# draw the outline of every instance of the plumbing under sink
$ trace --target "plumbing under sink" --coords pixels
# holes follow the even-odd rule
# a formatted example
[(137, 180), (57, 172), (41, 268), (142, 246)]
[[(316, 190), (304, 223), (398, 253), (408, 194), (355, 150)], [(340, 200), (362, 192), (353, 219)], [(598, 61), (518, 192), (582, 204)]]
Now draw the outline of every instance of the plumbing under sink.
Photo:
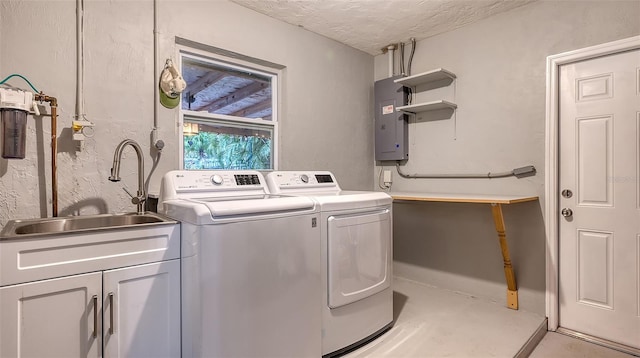
[(175, 224), (176, 221), (162, 216), (155, 213), (145, 213), (141, 214), (133, 213), (125, 214), (109, 214), (85, 216), (60, 217), (39, 219), (13, 220), (9, 221), (0, 234), (0, 239), (12, 238), (28, 235), (57, 234), (61, 233), (100, 230), (112, 228), (159, 224)]

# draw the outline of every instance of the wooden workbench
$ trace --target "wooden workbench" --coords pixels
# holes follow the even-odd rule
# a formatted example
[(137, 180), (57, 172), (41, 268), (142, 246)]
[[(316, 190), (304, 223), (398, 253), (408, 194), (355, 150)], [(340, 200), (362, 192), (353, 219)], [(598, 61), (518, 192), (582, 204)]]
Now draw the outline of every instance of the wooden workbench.
[(518, 309), (518, 297), (517, 284), (510, 257), (506, 235), (506, 232), (502, 210), (502, 205), (520, 203), (538, 200), (537, 196), (496, 195), (468, 194), (419, 193), (410, 192), (391, 192), (390, 194), (395, 201), (439, 202), (490, 204), (492, 211), (495, 228), (497, 232), (503, 258), (504, 266), (504, 270), (507, 286), (507, 307), (513, 309)]

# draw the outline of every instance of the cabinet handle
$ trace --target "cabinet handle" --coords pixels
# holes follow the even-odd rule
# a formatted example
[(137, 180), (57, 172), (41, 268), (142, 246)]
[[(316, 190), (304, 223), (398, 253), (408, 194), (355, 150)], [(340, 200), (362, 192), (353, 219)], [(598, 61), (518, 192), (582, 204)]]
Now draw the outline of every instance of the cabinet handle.
[(114, 306), (113, 308), (114, 300), (114, 293), (112, 292), (107, 296), (109, 296), (110, 316), (110, 321), (109, 334), (111, 334), (111, 336), (114, 332)]
[(95, 295), (92, 297), (93, 301), (94, 310), (93, 325), (94, 323), (93, 332), (93, 338), (97, 338), (98, 322), (98, 312), (97, 307), (98, 301), (98, 297), (99, 296)]

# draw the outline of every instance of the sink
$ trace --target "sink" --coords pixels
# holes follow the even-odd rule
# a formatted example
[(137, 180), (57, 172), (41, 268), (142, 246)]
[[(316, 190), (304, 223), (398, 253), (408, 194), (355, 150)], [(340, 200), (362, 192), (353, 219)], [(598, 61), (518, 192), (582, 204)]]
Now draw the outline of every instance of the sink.
[(37, 219), (15, 220), (9, 221), (0, 234), (0, 239), (14, 238), (26, 235), (37, 235), (56, 234), (70, 232), (80, 232), (109, 229), (124, 227), (133, 227), (163, 224), (175, 224), (176, 221), (165, 217), (158, 214), (149, 212), (142, 214), (131, 213), (121, 214), (107, 214), (84, 216), (60, 217)]

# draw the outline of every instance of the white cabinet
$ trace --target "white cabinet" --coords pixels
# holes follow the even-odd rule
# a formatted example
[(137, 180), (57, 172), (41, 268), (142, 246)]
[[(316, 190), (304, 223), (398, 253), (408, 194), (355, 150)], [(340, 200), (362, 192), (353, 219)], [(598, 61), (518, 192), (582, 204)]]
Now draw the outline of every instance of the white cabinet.
[(176, 357), (180, 357), (180, 264), (178, 259), (169, 261), (85, 274), (9, 286), (0, 288), (0, 357)]
[(79, 234), (65, 234), (43, 237), (0, 240), (0, 357), (62, 357), (66, 358), (115, 357), (131, 358), (142, 357), (180, 357), (180, 296), (179, 223), (141, 229), (114, 230)]
[(101, 329), (100, 308), (102, 285), (102, 274), (98, 272), (4, 287), (0, 288), (0, 357), (99, 357), (101, 352)]
[(103, 276), (104, 348), (104, 357), (180, 357), (180, 263), (178, 259), (164, 262), (105, 271)]
[[(448, 70), (441, 68), (414, 75), (397, 79), (393, 82), (401, 84), (406, 87), (411, 87), (415, 97), (417, 86), (431, 84), (433, 88), (439, 87), (445, 83), (450, 84), (456, 79), (456, 75)], [(444, 109), (456, 110), (457, 106), (456, 104), (445, 100), (435, 100), (433, 101), (421, 102), (403, 106), (399, 106), (395, 109), (399, 112), (405, 112), (414, 114), (420, 112), (430, 111)]]

